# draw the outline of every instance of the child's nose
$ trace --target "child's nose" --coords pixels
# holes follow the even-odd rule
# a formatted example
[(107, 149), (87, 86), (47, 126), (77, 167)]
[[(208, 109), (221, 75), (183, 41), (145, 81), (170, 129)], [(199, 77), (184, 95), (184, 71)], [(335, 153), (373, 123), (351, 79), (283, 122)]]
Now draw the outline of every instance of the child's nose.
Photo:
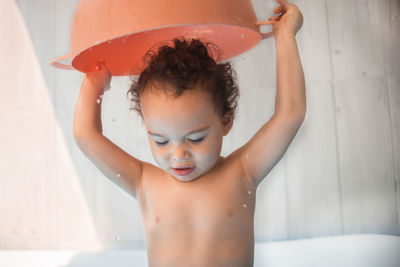
[(188, 159), (189, 157), (189, 152), (185, 150), (182, 146), (175, 146), (173, 149), (171, 156), (171, 159), (175, 161), (184, 161)]

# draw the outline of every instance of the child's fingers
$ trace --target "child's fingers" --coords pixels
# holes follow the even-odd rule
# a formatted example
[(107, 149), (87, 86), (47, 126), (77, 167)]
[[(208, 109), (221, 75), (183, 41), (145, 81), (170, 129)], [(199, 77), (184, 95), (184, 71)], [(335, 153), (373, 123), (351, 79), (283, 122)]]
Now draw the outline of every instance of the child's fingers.
[(279, 13), (283, 12), (284, 8), (281, 4), (279, 7), (274, 8), (274, 12), (275, 14), (279, 14)]
[(274, 24), (275, 21), (258, 21), (254, 24), (259, 25), (263, 25)]
[(99, 61), (96, 65), (96, 70), (98, 71), (102, 69), (102, 66), (104, 62), (102, 60), (100, 63)]
[(97, 63), (96, 66), (96, 70), (108, 70), (108, 68), (105, 61), (101, 61)]
[(105, 65), (105, 61), (101, 61), (97, 63), (96, 68), (98, 70), (102, 70), (107, 68), (106, 63)]
[(271, 16), (270, 18), (269, 16), (269, 21), (273, 21), (277, 20), (277, 17)]
[(269, 19), (269, 21), (280, 21), (280, 20), (284, 14), (282, 14), (278, 16), (271, 16)]
[(276, 2), (282, 4), (284, 6), (286, 6), (290, 3), (286, 0), (276, 0)]

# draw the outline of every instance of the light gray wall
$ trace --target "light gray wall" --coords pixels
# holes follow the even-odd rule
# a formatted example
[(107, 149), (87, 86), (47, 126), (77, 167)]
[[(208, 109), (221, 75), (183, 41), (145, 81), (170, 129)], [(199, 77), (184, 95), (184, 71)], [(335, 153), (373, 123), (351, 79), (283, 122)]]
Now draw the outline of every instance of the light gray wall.
[[(306, 78), (308, 109), (303, 126), (285, 155), (258, 189), (255, 222), (255, 240), (280, 240), (360, 233), (400, 234), (400, 72), (400, 55), (397, 50), (400, 46), (400, 3), (394, 0), (296, 0), (304, 16), (304, 25), (296, 36)], [(109, 247), (138, 247), (144, 245), (144, 231), (138, 203), (106, 179), (78, 149), (72, 138), (72, 117), (83, 74), (76, 71), (64, 71), (49, 67), (48, 60), (69, 53), (69, 32), (77, 1), (25, 0), (1, 0), (0, 5), (0, 58), (4, 59), (0, 65), (0, 115), (2, 130), (0, 134), (0, 249), (41, 249), (58, 248), (89, 249)], [(223, 156), (227, 155), (248, 141), (272, 114), (275, 97), (275, 44), (273, 39), (266, 39), (251, 50), (231, 60), (239, 77), (238, 81), (241, 91), (238, 115), (231, 133), (224, 139)], [(113, 77), (110, 91), (105, 92), (103, 100), (103, 128), (106, 136), (135, 157), (155, 164), (140, 120), (133, 111), (128, 111), (129, 103), (125, 95), (130, 83), (128, 77)], [(258, 19), (268, 19), (276, 5), (274, 1), (252, 0)], [(270, 26), (263, 26), (263, 31), (268, 31)]]

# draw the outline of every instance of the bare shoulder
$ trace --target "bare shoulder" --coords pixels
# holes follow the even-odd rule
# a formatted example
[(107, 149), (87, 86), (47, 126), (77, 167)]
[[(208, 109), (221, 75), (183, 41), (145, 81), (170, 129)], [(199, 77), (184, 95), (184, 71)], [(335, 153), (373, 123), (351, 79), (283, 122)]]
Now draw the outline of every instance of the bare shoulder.
[(160, 168), (148, 162), (143, 161), (142, 164), (142, 175), (140, 184), (138, 188), (138, 201), (143, 200), (144, 195), (145, 197), (146, 190), (149, 186), (153, 186), (153, 184), (156, 184), (159, 179), (163, 174), (164, 176), (164, 171)]

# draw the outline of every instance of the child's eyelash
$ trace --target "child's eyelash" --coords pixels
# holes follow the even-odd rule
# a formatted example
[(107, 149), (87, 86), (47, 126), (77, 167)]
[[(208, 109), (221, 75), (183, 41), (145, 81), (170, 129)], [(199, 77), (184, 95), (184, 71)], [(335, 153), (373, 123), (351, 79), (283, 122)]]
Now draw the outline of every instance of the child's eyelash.
[(194, 140), (189, 139), (189, 141), (193, 143), (193, 144), (197, 144), (202, 142), (203, 141), (205, 137), (201, 137), (201, 138)]
[(155, 143), (159, 146), (165, 146), (166, 145), (168, 141), (163, 142), (159, 142), (155, 141)]
[[(189, 139), (189, 140), (191, 143), (196, 144), (201, 143), (203, 141), (205, 137), (201, 137), (201, 138), (194, 140)], [(163, 142), (159, 142), (155, 141), (155, 142), (157, 145), (162, 147), (163, 146), (167, 145), (168, 141)]]

